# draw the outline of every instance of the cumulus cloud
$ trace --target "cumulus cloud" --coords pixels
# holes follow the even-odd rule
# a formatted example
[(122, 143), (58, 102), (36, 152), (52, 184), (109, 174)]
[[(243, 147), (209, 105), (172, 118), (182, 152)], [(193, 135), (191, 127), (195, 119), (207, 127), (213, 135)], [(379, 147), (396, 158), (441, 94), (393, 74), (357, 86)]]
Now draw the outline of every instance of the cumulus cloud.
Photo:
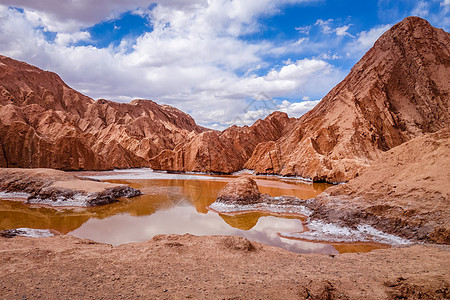
[[(0, 4), (7, 6), (11, 6), (23, 8), (28, 19), (32, 21), (34, 25), (38, 25), (44, 27), (47, 31), (62, 32), (73, 32), (78, 31), (83, 27), (89, 27), (103, 20), (114, 18), (127, 11), (134, 10), (137, 8), (147, 8), (149, 4), (148, 0), (98, 0), (92, 1), (88, 0), (70, 1), (66, 1), (62, 4), (60, 0), (41, 0), (37, 1), (21, 0), (16, 0), (12, 3), (8, 0), (0, 0)], [(172, 2), (194, 2), (192, 1), (169, 1)]]
[(314, 25), (319, 27), (322, 32), (322, 33), (329, 34), (334, 33), (338, 36), (352, 36), (351, 34), (346, 31), (350, 28), (351, 24), (345, 25), (339, 27), (333, 28), (333, 22), (335, 21), (334, 19), (330, 19), (326, 20), (318, 19), (315, 23)]
[[(265, 94), (273, 98), (286, 97), (299, 98), (308, 95), (326, 92), (343, 77), (343, 73), (320, 58), (304, 59), (289, 62), (258, 75), (248, 70), (257, 70), (267, 65), (263, 57), (278, 48), (280, 52), (287, 50), (265, 41), (250, 43), (239, 36), (258, 30), (257, 18), (262, 15), (277, 13), (281, 5), (306, 0), (286, 0), (212, 1), (192, 0), (164, 1), (151, 8), (146, 7), (146, 1), (74, 1), (66, 6), (58, 5), (58, 1), (18, 1), (13, 5), (24, 8), (20, 10), (0, 5), (0, 53), (57, 72), (67, 82), (76, 89), (94, 98), (104, 98), (121, 101), (128, 101), (134, 98), (144, 98), (175, 106), (191, 114), (198, 123), (219, 128), (231, 124), (250, 124), (276, 107), (260, 109), (248, 108), (249, 101), (261, 101), (258, 95)], [(90, 41), (91, 37), (85, 28), (102, 20), (113, 18), (130, 9), (149, 20), (153, 31), (146, 32), (134, 40), (122, 40), (119, 45), (105, 48), (76, 45), (81, 41)], [(289, 113), (298, 114), (298, 109), (283, 107)], [(46, 35), (51, 31), (56, 35), (50, 41)], [(290, 43), (300, 47), (302, 42), (297, 40)]]
[(286, 100), (284, 100), (281, 105), (280, 104), (278, 110), (285, 112), (291, 117), (297, 117), (297, 118), (301, 116), (316, 106), (320, 101), (321, 100), (308, 101), (294, 102), (290, 102)]
[(347, 56), (351, 55), (360, 57), (367, 51), (371, 48), (377, 39), (393, 25), (388, 24), (384, 25), (377, 26), (367, 31), (363, 31), (357, 34), (357, 38), (353, 41), (347, 45)]

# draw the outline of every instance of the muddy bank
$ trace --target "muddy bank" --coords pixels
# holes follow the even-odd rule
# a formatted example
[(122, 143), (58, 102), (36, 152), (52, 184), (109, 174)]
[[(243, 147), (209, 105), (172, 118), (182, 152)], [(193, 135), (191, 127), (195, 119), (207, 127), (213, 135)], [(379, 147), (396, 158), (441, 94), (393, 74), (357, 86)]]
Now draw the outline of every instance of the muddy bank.
[(21, 237), (0, 238), (0, 259), (2, 266), (0, 277), (0, 287), (2, 298), (8, 299), (63, 298), (108, 298), (183, 299), (187, 298), (202, 299), (310, 299), (383, 299), (404, 298), (444, 299), (449, 296), (450, 278), (450, 252), (444, 247), (419, 246), (378, 250), (366, 254), (316, 255), (301, 255), (249, 241), (239, 237), (221, 236), (201, 237), (189, 235), (163, 235), (146, 242), (113, 247), (67, 236), (33, 239)]
[(345, 208), (341, 211), (332, 206), (321, 205), (316, 199), (307, 199), (305, 200), (289, 196), (284, 196), (272, 197), (267, 194), (260, 193), (257, 183), (252, 178), (246, 177), (240, 177), (228, 182), (223, 189), (219, 191), (216, 201), (209, 206), (208, 209), (223, 214), (234, 215), (243, 213), (256, 212), (284, 214), (294, 215), (301, 218), (306, 221), (301, 231), (292, 232), (288, 233), (279, 231), (278, 235), (285, 238), (319, 242), (343, 243), (366, 242), (373, 242), (392, 245), (407, 245), (412, 243), (409, 239), (405, 239), (379, 230), (370, 225), (365, 221), (353, 216), (352, 223), (348, 220), (344, 223), (331, 218), (332, 214), (344, 214), (351, 210)]
[(361, 175), (345, 184), (331, 187), (313, 199), (305, 200), (287, 197), (271, 197), (260, 194), (255, 183), (250, 184), (250, 179), (239, 179), (229, 183), (229, 187), (221, 191), (215, 203), (210, 206), (213, 210), (221, 212), (240, 212), (250, 210), (271, 210), (275, 205), (278, 212), (295, 212), (295, 206), (297, 212), (309, 217), (309, 232), (297, 233), (288, 237), (311, 240), (346, 241), (365, 240), (370, 239), (380, 242), (387, 242), (393, 244), (405, 244), (409, 241), (450, 244), (450, 129), (445, 129), (435, 133), (423, 135), (388, 151)]
[(207, 207), (208, 209), (219, 213), (247, 212), (254, 211), (270, 212), (275, 213), (300, 214), (304, 216), (309, 216), (312, 212), (311, 210), (304, 206), (305, 201), (295, 197), (285, 195), (274, 197), (260, 192), (256, 180), (250, 177), (243, 176), (230, 180), (219, 192), (216, 201)]
[(126, 185), (118, 184), (112, 184), (78, 177), (66, 172), (50, 169), (11, 169), (0, 168), (0, 192), (4, 198), (26, 198), (27, 203), (51, 205), (52, 206), (80, 206), (84, 207), (102, 205), (116, 202), (119, 197), (133, 197), (141, 194), (140, 191)]
[(387, 152), (359, 177), (345, 184), (329, 188), (323, 193), (316, 197), (314, 203), (309, 207), (315, 211), (310, 218), (353, 228), (361, 224), (368, 224), (380, 230), (414, 240), (436, 243), (450, 244), (450, 130), (446, 129), (436, 133), (424, 135), (401, 145)]

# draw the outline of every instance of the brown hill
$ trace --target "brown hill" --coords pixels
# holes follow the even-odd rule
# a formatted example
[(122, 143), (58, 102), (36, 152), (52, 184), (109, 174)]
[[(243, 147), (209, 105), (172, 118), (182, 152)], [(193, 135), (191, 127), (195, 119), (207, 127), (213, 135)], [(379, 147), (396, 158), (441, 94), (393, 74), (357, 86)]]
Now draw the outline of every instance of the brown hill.
[(173, 150), (165, 150), (157, 156), (151, 159), (150, 165), (153, 169), (162, 170), (180, 171), (185, 172), (189, 171), (202, 172), (231, 173), (242, 169), (245, 163), (251, 156), (256, 146), (261, 143), (279, 139), (284, 133), (289, 124), (294, 122), (295, 118), (289, 118), (286, 113), (278, 112), (274, 112), (263, 120), (259, 120), (251, 126), (247, 126), (241, 127), (233, 126), (221, 132), (210, 131), (199, 134), (186, 141), (181, 143)]
[(219, 172), (229, 173), (244, 168), (253, 169), (260, 174), (276, 174), (307, 177), (317, 181), (343, 182), (357, 176), (384, 152), (424, 133), (436, 131), (449, 125), (450, 71), (450, 35), (443, 30), (434, 28), (425, 20), (411, 16), (393, 27), (381, 37), (370, 51), (357, 63), (348, 76), (325, 97), (318, 106), (297, 121), (279, 113), (275, 113), (249, 127), (232, 127), (220, 133), (216, 132), (203, 133), (179, 144), (174, 150), (166, 150), (151, 160), (151, 168), (176, 171)]
[(145, 100), (135, 100), (128, 104), (123, 104), (105, 100), (95, 101), (70, 88), (55, 74), (0, 55), (0, 167), (44, 167), (68, 170), (81, 169), (104, 169), (148, 166), (148, 160), (164, 149), (173, 149), (176, 145), (190, 136), (207, 130), (197, 125), (191, 117), (175, 108)]
[[(417, 17), (408, 17), (383, 34), (374, 45), (352, 69), (348, 76), (339, 84), (331, 90), (315, 108), (298, 120), (294, 128), (275, 142), (259, 144), (245, 167), (260, 173), (276, 173), (284, 175), (293, 175), (334, 182), (347, 181), (356, 176), (384, 152), (424, 133), (437, 131), (449, 125), (450, 73), (450, 34), (440, 29), (434, 28), (426, 21)], [(275, 164), (273, 157), (278, 158)]]
[(103, 100), (95, 101), (71, 89), (54, 73), (44, 71), (24, 63), (0, 56), (0, 167), (46, 167), (69, 170), (76, 169), (105, 169), (149, 166), (161, 170), (230, 173), (244, 168), (253, 169), (258, 173), (308, 177), (318, 181), (340, 182), (347, 181), (357, 176), (384, 152), (424, 133), (435, 132), (449, 125), (450, 73), (450, 34), (417, 17), (409, 17), (387, 31), (354, 67), (346, 78), (339, 84), (311, 111), (299, 119), (290, 118), (284, 113), (276, 112), (251, 126), (231, 127), (222, 132), (211, 131), (196, 125), (191, 117), (175, 108), (144, 100), (137, 100), (124, 104)]
[(316, 198), (319, 205), (312, 217), (322, 219), (346, 226), (354, 226), (360, 224), (369, 224), (383, 231), (423, 241), (450, 244), (450, 129), (444, 129), (434, 133), (426, 134), (411, 140), (381, 155), (379, 159), (359, 177), (351, 180), (346, 184), (330, 188)]

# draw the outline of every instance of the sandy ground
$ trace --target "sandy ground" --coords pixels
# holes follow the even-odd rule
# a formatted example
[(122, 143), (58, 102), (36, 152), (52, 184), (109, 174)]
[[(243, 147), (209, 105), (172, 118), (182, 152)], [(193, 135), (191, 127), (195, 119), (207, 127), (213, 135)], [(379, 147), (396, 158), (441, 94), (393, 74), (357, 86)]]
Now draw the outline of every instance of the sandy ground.
[(419, 246), (378, 250), (364, 254), (344, 254), (333, 256), (314, 254), (302, 255), (248, 241), (239, 237), (214, 236), (208, 237), (166, 235), (157, 236), (150, 241), (114, 247), (68, 236), (35, 239), (22, 237), (0, 238), (0, 260), (2, 264), (0, 275), (0, 299), (76, 299), (83, 298), (106, 299), (183, 299), (187, 298), (202, 299), (444, 299), (449, 297), (450, 275), (450, 254), (448, 246)]

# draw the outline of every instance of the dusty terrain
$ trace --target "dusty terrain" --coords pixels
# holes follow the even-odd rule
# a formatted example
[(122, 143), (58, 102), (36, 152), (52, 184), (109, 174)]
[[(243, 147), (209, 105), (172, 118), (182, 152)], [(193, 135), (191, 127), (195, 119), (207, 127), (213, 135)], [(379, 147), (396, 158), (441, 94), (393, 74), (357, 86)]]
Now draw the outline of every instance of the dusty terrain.
[(351, 227), (361, 223), (369, 224), (383, 231), (409, 238), (430, 242), (450, 244), (450, 130), (446, 129), (438, 132), (421, 136), (399, 146), (385, 153), (368, 169), (363, 174), (344, 185), (335, 186), (328, 189), (316, 198), (318, 206), (314, 207), (315, 212), (311, 217)]
[(78, 177), (66, 172), (52, 169), (28, 169), (0, 168), (0, 192), (15, 193), (27, 193), (27, 203), (39, 203), (57, 206), (65, 205), (70, 206), (91, 206), (107, 204), (115, 202), (121, 197), (131, 197), (139, 195), (140, 191), (125, 185), (102, 182), (87, 179)]
[(344, 254), (333, 256), (295, 254), (281, 249), (250, 242), (242, 238), (221, 236), (205, 237), (168, 235), (156, 237), (147, 242), (114, 247), (66, 236), (37, 239), (18, 237), (8, 239), (0, 237), (0, 259), (2, 266), (0, 277), (0, 298), (5, 299), (69, 299), (89, 298), (100, 299), (183, 299), (187, 298), (200, 299), (444, 299), (449, 297), (450, 279), (450, 252), (445, 248), (425, 246), (379, 250), (364, 254)]

